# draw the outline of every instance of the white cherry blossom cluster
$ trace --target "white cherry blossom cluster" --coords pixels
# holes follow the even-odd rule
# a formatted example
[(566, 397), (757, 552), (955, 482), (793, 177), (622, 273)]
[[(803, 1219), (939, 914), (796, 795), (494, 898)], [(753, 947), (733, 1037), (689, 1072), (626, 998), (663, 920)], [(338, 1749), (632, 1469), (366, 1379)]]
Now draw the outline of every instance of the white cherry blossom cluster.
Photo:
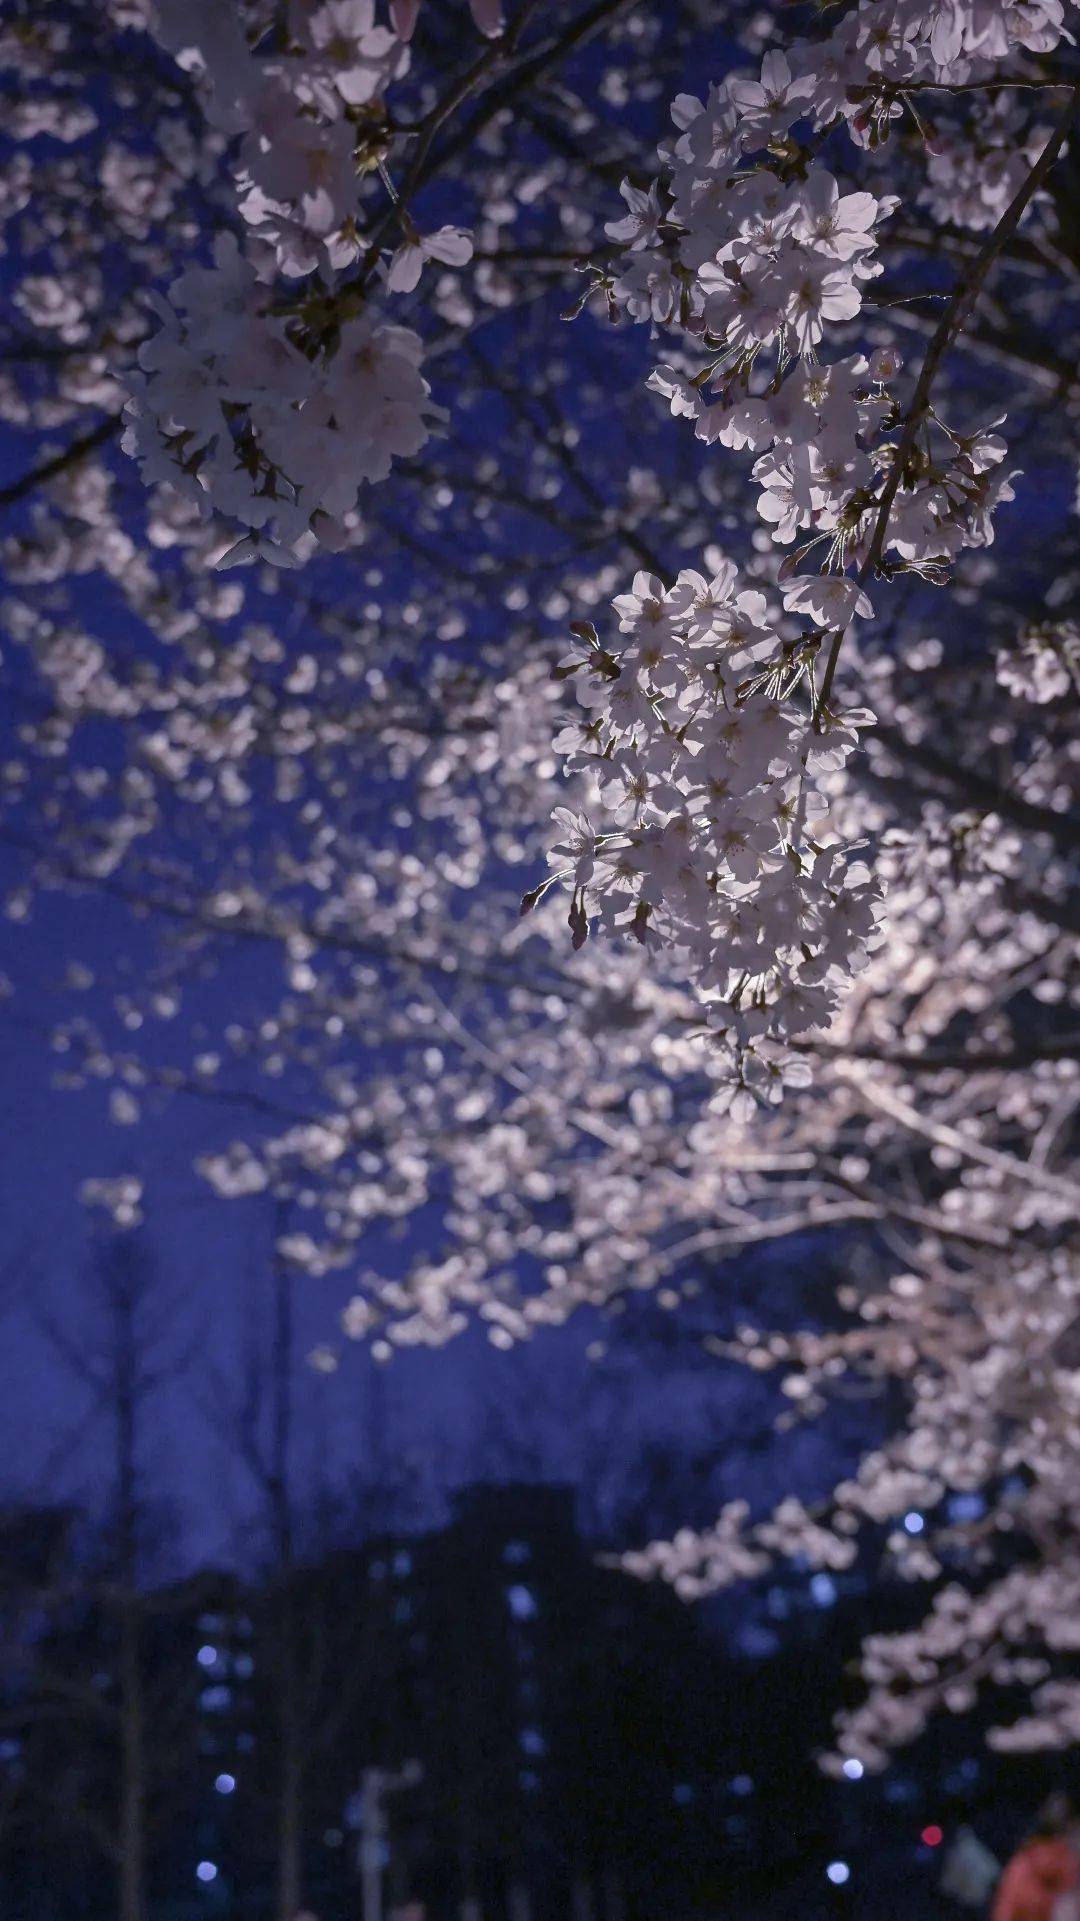
[(383, 118), (381, 102), (389, 85), (408, 69), (409, 51), (390, 28), (376, 23), (375, 0), (291, 0), (284, 51), (274, 35), (271, 52), (257, 53), (249, 46), (240, 9), (218, 7), (208, 0), (157, 0), (157, 32), (181, 66), (197, 74), (208, 122), (238, 140), (234, 166), (238, 210), (243, 221), (274, 253), (281, 272), (300, 278), (325, 263), (342, 268), (356, 259), (362, 244), (357, 226), (362, 178), (373, 158), (371, 142)]
[[(787, 695), (811, 674), (816, 638), (784, 644), (767, 613), (765, 595), (742, 586), (733, 563), (719, 558), (711, 577), (683, 570), (671, 588), (643, 571), (614, 603), (622, 643), (608, 647), (587, 627), (563, 670), (578, 675), (578, 694), (590, 717), (559, 738), (569, 771), (591, 776), (598, 805), (583, 812), (556, 810), (563, 841), (550, 854), (554, 880), (571, 886), (570, 927), (580, 946), (594, 917), (605, 931), (677, 954), (733, 1058), (731, 1096), (740, 1112), (751, 1112), (756, 1098), (779, 1099), (782, 1081), (806, 1079), (805, 1063), (782, 1044), (828, 1022), (846, 981), (863, 967), (879, 936), (880, 890), (864, 862), (830, 828), (822, 778), (842, 768), (870, 714), (798, 707)], [(806, 607), (805, 581), (785, 591), (788, 606)]]
[(213, 267), (191, 269), (177, 280), (158, 309), (163, 325), (140, 350), (141, 376), (133, 376), (125, 449), (139, 456), (147, 482), (165, 481), (251, 530), (226, 555), (234, 563), (261, 553), (278, 564), (296, 564), (311, 552), (317, 540), (332, 548), (347, 537), (346, 524), (362, 484), (387, 478), (393, 459), (418, 452), (440, 412), (420, 371), (421, 343), (414, 331), (388, 323), (366, 309), (336, 328), (334, 353), (305, 354), (272, 307), (272, 295), (230, 236), (216, 242)]
[(988, 101), (979, 116), (961, 128), (935, 129), (934, 139), (926, 154), (926, 184), (919, 198), (937, 220), (976, 232), (987, 232), (996, 225), (1050, 136), (1047, 126), (1035, 126), (1014, 96), (1004, 94)]
[[(636, 319), (673, 320), (718, 346), (739, 366), (750, 366), (764, 348), (775, 346), (780, 359), (817, 348), (827, 321), (852, 318), (862, 304), (861, 284), (882, 271), (875, 259), (876, 225), (897, 203), (865, 193), (842, 195), (832, 174), (817, 164), (796, 174), (771, 152), (778, 141), (786, 145), (790, 127), (807, 116), (808, 83), (795, 80), (783, 53), (766, 55), (758, 82), (731, 77), (711, 88), (706, 103), (686, 95), (677, 96), (671, 112), (679, 136), (659, 152), (665, 176), (645, 193), (625, 182), (622, 189), (628, 215), (605, 228), (610, 240), (627, 244), (614, 278), (614, 296)], [(680, 236), (674, 256), (665, 242), (669, 230)]]
[[(889, 565), (936, 572), (965, 546), (989, 543), (995, 504), (1012, 497), (1003, 441), (990, 429), (964, 436), (937, 419), (933, 446), (926, 435), (888, 495), (899, 412), (886, 384), (900, 371), (900, 356), (888, 348), (826, 362), (819, 356), (827, 326), (852, 321), (862, 310), (864, 284), (882, 272), (875, 255), (878, 226), (897, 206), (896, 197), (842, 191), (836, 179), (791, 133), (797, 122), (820, 125), (838, 110), (830, 99), (820, 103), (813, 74), (770, 52), (756, 81), (733, 76), (711, 89), (706, 103), (679, 95), (672, 110), (679, 137), (660, 151), (665, 175), (646, 192), (624, 183), (628, 215), (605, 230), (627, 250), (614, 266), (610, 295), (635, 318), (675, 325), (705, 365), (660, 365), (648, 383), (668, 398), (673, 413), (692, 419), (698, 439), (754, 453), (759, 513), (779, 544), (803, 538), (791, 564), (800, 565), (812, 553), (829, 576), (865, 566), (881, 515), (884, 519), (875, 559), (890, 555)], [(831, 587), (821, 624), (844, 626), (855, 602), (850, 583)]]
[(1013, 647), (999, 651), (996, 662), (997, 683), (1019, 700), (1039, 706), (1066, 699), (1080, 689), (1080, 627), (1075, 622), (1058, 620), (1030, 625), (1019, 635)]
[(133, 1176), (113, 1176), (87, 1179), (81, 1183), (80, 1197), (85, 1207), (102, 1209), (120, 1229), (138, 1226), (142, 1219), (141, 1206), (143, 1191), (141, 1180)]
[(1058, 1560), (1037, 1569), (1018, 1568), (974, 1595), (958, 1582), (950, 1582), (938, 1591), (924, 1620), (915, 1631), (866, 1637), (862, 1665), (869, 1688), (865, 1702), (840, 1718), (840, 1737), (831, 1772), (843, 1756), (859, 1758), (865, 1768), (878, 1772), (888, 1765), (892, 1750), (920, 1736), (933, 1713), (968, 1714), (975, 1705), (980, 1683), (1024, 1692), (1031, 1711), (989, 1733), (989, 1744), (1003, 1753), (1071, 1747), (1080, 1732), (1080, 1689), (1074, 1679), (1054, 1675), (1053, 1658), (1073, 1662), (1080, 1645), (1080, 1558), (1067, 1546)]
[(384, 170), (389, 141), (383, 94), (409, 66), (406, 38), (376, 20), (374, 0), (292, 0), (285, 37), (269, 34), (270, 53), (251, 50), (238, 13), (203, 1), (157, 0), (156, 30), (182, 66), (197, 75), (209, 125), (234, 143), (236, 204), (246, 239), (243, 253), (228, 236), (215, 245), (213, 265), (187, 270), (156, 304), (162, 327), (139, 351), (142, 375), (133, 377), (125, 448), (140, 459), (147, 480), (167, 480), (246, 531), (226, 556), (232, 563), (261, 554), (279, 564), (296, 565), (319, 543), (335, 548), (347, 540), (361, 487), (388, 476), (393, 459), (418, 452), (440, 415), (420, 370), (423, 348), (416, 332), (387, 322), (371, 292), (377, 278), (391, 294), (412, 291), (427, 260), (460, 267), (471, 257), (471, 238), (458, 227), (423, 236), (392, 194), (390, 223), (402, 244), (385, 260), (380, 231), (364, 238), (361, 201), (365, 183)]
[[(814, 839), (823, 804), (808, 790), (828, 761), (836, 720), (827, 707), (840, 643), (855, 618), (873, 613), (863, 585), (872, 574), (912, 570), (936, 582), (963, 547), (991, 544), (994, 506), (1013, 496), (998, 421), (968, 434), (954, 430), (930, 403), (928, 378), (905, 417), (887, 389), (901, 365), (891, 348), (824, 363), (819, 353), (827, 326), (858, 316), (865, 283), (878, 274), (877, 225), (898, 206), (896, 197), (843, 191), (810, 142), (842, 116), (860, 144), (874, 144), (896, 106), (895, 88), (922, 75), (948, 83), (1016, 47), (1044, 51), (1061, 28), (1061, 7), (1014, 8), (996, 28), (986, 9), (879, 6), (861, 6), (826, 44), (766, 54), (758, 77), (730, 76), (702, 101), (681, 94), (672, 105), (677, 137), (660, 151), (664, 176), (645, 191), (624, 182), (627, 215), (605, 230), (625, 251), (603, 278), (610, 302), (638, 319), (674, 326), (705, 364), (658, 367), (650, 381), (703, 440), (753, 452), (759, 515), (779, 545), (799, 543), (781, 570), (785, 604), (811, 631), (785, 648), (751, 621), (748, 649), (726, 637), (727, 667), (718, 658), (711, 603), (732, 591), (683, 575), (670, 596), (653, 580), (615, 606), (636, 642), (624, 667), (596, 643), (592, 682), (608, 711), (593, 722), (589, 747), (611, 770), (600, 796), (615, 818), (598, 831), (582, 816), (557, 854), (573, 877), (575, 940), (587, 929), (586, 895), (601, 902), (606, 923), (685, 954), (695, 983), (736, 1048), (738, 1088), (746, 1086), (747, 1044), (814, 1029), (830, 1017), (839, 980), (862, 966), (875, 922), (873, 884), (860, 866), (833, 920), (836, 852)], [(812, 718), (782, 719), (776, 696), (789, 695), (804, 673), (812, 686)], [(832, 645), (819, 689), (812, 667), (821, 641), (814, 628), (830, 630)], [(848, 919), (850, 932), (833, 948), (823, 933)], [(709, 803), (708, 781), (720, 779), (720, 807)], [(798, 573), (812, 554), (820, 571)]]
[(805, 86), (805, 96), (815, 127), (822, 128), (841, 116), (857, 145), (876, 147), (903, 113), (903, 91), (921, 85), (960, 86), (992, 74), (997, 63), (1010, 62), (1019, 75), (1023, 56), (1050, 54), (1067, 35), (1065, 0), (862, 0), (825, 41), (796, 43), (790, 51), (793, 68)]
[(670, 1542), (654, 1542), (618, 1557), (625, 1571), (645, 1580), (659, 1579), (672, 1586), (684, 1601), (696, 1601), (736, 1583), (751, 1580), (770, 1569), (778, 1557), (798, 1557), (802, 1565), (819, 1571), (848, 1569), (857, 1557), (855, 1540), (819, 1524), (796, 1496), (784, 1497), (769, 1519), (752, 1524), (749, 1505), (743, 1500), (727, 1504), (712, 1527), (699, 1533), (689, 1528), (680, 1530)]

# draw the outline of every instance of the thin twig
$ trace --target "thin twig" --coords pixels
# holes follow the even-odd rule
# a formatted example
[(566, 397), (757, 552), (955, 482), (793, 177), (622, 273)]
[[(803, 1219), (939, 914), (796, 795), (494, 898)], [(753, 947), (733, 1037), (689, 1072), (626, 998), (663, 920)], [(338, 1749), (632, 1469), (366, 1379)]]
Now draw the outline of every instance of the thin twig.
[[(953, 294), (948, 307), (931, 339), (878, 505), (870, 546), (856, 581), (861, 588), (880, 568), (892, 507), (928, 409), (934, 381), (954, 338), (969, 319), (994, 261), (1016, 230), (1030, 201), (1054, 165), (1065, 142), (1080, 103), (1080, 82), (1071, 88), (1069, 104), (1050, 139)], [(848, 623), (835, 633), (815, 707), (815, 725), (828, 704), (839, 656)]]
[(37, 488), (75, 465), (84, 457), (109, 441), (122, 425), (121, 415), (113, 415), (103, 420), (96, 427), (72, 441), (66, 448), (0, 489), (0, 509), (16, 504)]

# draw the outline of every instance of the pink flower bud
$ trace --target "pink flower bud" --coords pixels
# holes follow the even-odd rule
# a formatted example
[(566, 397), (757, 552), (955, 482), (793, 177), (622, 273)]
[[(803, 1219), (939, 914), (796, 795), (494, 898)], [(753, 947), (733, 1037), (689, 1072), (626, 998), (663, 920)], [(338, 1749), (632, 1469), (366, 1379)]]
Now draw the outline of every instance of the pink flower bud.
[(872, 379), (876, 382), (888, 382), (896, 377), (903, 365), (902, 357), (895, 348), (878, 348), (870, 357), (869, 368)]
[(397, 38), (403, 42), (410, 41), (414, 32), (420, 8), (420, 0), (391, 0), (390, 9), (391, 22)]
[(470, 0), (470, 7), (474, 22), (481, 33), (490, 38), (498, 37), (504, 30), (505, 23), (502, 0)]

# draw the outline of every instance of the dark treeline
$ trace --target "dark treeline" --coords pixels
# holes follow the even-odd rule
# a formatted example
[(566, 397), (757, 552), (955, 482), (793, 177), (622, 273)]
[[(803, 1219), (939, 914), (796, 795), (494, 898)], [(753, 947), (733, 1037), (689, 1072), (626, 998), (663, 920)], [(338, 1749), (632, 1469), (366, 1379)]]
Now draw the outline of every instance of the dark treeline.
[[(825, 1881), (829, 1861), (896, 1860), (915, 1914), (934, 1912), (935, 1863), (918, 1837), (926, 1825), (981, 1815), (995, 1839), (1001, 1783), (967, 1724), (882, 1782), (828, 1782), (814, 1763), (857, 1639), (866, 1579), (791, 1573), (709, 1616), (601, 1564), (577, 1530), (570, 1490), (514, 1484), (468, 1490), (449, 1525), (428, 1533), (378, 1535), (245, 1579), (209, 1571), (168, 1586), (140, 1588), (102, 1574), (109, 1550), (72, 1510), (8, 1511), (0, 1535), (5, 1656), (0, 1681), (0, 1877), (5, 1921), (178, 1921), (189, 1916), (375, 1918), (417, 1900), (438, 1921), (645, 1921), (649, 1916), (828, 1911), (855, 1896)], [(1044, 1783), (1037, 1767), (1024, 1763), (1022, 1793), (1032, 1799)]]

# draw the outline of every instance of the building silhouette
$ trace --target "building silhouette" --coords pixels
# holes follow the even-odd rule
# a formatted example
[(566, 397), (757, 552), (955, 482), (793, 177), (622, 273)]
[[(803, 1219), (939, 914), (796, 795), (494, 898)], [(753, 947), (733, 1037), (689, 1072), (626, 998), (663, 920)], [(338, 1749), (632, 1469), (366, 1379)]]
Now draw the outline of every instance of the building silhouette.
[[(374, 1874), (385, 1913), (419, 1902), (427, 1921), (714, 1921), (726, 1913), (860, 1915), (859, 1864), (889, 1877), (912, 1916), (940, 1915), (932, 1851), (919, 1837), (977, 1815), (999, 1849), (1050, 1782), (1045, 1758), (1013, 1763), (1005, 1804), (978, 1727), (960, 1719), (899, 1761), (882, 1780), (825, 1780), (816, 1764), (871, 1602), (895, 1626), (920, 1600), (856, 1567), (835, 1580), (793, 1566), (696, 1610), (600, 1561), (577, 1527), (572, 1489), (518, 1483), (465, 1489), (444, 1527), (384, 1535), (298, 1558), (287, 1579), (211, 1571), (141, 1595), (148, 1921), (270, 1921), (280, 1887), (283, 1619), (302, 1710), (298, 1739), (300, 1878), (305, 1909), (323, 1921), (370, 1921), (362, 1880)], [(96, 1578), (76, 1516), (45, 1509), (0, 1516), (0, 1909), (4, 1921), (114, 1921), (121, 1684), (114, 1595)], [(852, 1886), (826, 1881), (837, 1855), (856, 1866)]]

